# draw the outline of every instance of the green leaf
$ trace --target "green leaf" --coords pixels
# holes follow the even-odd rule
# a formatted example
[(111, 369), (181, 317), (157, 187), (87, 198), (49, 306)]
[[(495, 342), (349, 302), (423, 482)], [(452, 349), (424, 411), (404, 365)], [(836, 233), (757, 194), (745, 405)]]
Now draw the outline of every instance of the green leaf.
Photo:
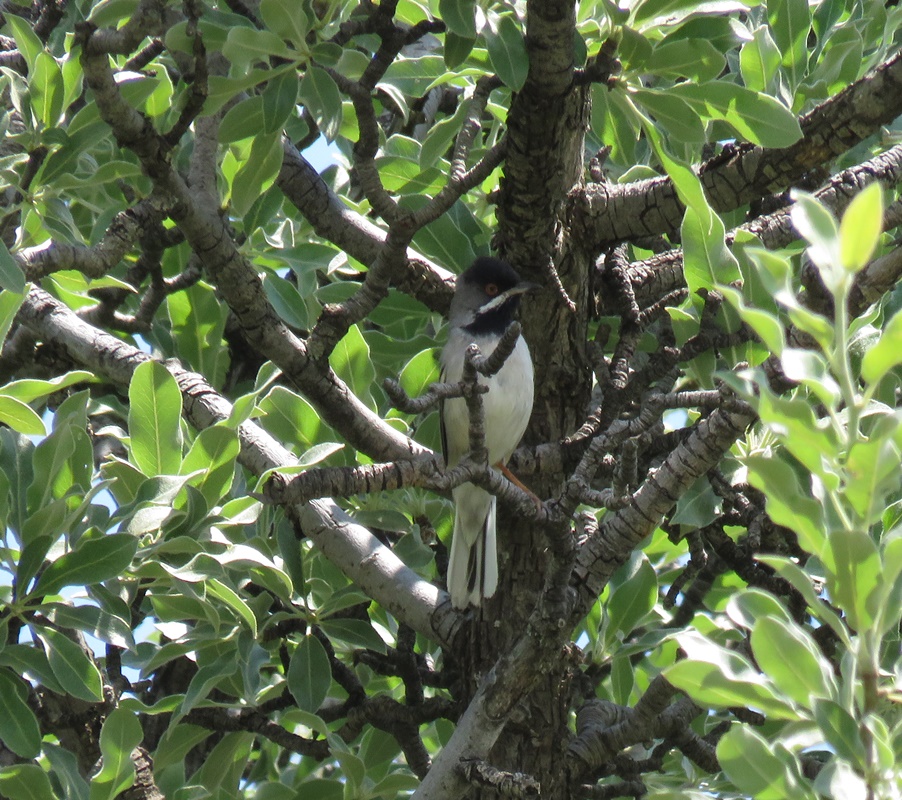
[(776, 315), (745, 304), (740, 291), (730, 286), (720, 286), (717, 288), (738, 312), (741, 319), (750, 326), (772, 354), (778, 356), (782, 353), (785, 347), (785, 328)]
[(807, 41), (811, 24), (811, 16), (807, 0), (767, 0), (766, 6), (768, 23), (777, 46), (782, 54), (782, 62), (789, 76), (791, 89), (795, 89), (807, 72)]
[(44, 643), (51, 668), (55, 676), (66, 692), (76, 698), (90, 702), (101, 702), (103, 698), (101, 675), (97, 667), (80, 646), (63, 634), (51, 628), (40, 628), (34, 627), (33, 631)]
[(757, 621), (765, 617), (775, 619), (785, 623), (791, 623), (790, 614), (775, 596), (758, 588), (747, 588), (736, 594), (732, 595), (727, 605), (727, 613), (734, 622), (750, 630), (752, 629)]
[(80, 540), (76, 549), (59, 557), (45, 569), (31, 593), (33, 595), (44, 595), (56, 593), (62, 587), (72, 585), (91, 585), (119, 576), (129, 567), (136, 552), (138, 544), (136, 538), (127, 533), (104, 535)]
[(267, 85), (262, 95), (263, 100), (262, 115), (263, 126), (262, 131), (267, 134), (279, 133), (294, 110), (298, 91), (298, 80), (296, 74), (289, 72), (285, 72), (273, 78)]
[(227, 311), (210, 285), (200, 282), (184, 290), (169, 295), (166, 302), (173, 333), (174, 344), (179, 358), (206, 377), (209, 382), (215, 386), (220, 385), (225, 376), (228, 363), (228, 354), (222, 343)]
[(529, 67), (529, 59), (522, 33), (514, 17), (508, 13), (498, 19), (497, 30), (486, 29), (483, 33), (492, 67), (504, 84), (513, 91), (519, 91), (525, 83)]
[[(6, 384), (2, 389), (2, 394), (19, 400), (25, 403), (29, 403), (36, 399), (41, 398), (76, 384), (86, 382), (94, 382), (95, 378), (92, 373), (81, 370), (76, 370), (48, 380), (30, 379), (17, 380)], [(7, 296), (7, 293), (3, 293), (0, 298)]]
[[(460, 36), (449, 29), (445, 34), (444, 60), (446, 67), (450, 70), (456, 69), (465, 61), (472, 51), (476, 41), (474, 32), (473, 36)], [(455, 6), (461, 5), (453, 0), (448, 0)]]
[(0, 421), (14, 430), (22, 434), (36, 436), (46, 436), (47, 432), (41, 417), (25, 403), (0, 393)]
[(861, 361), (861, 375), (870, 385), (875, 385), (891, 370), (902, 362), (902, 310), (899, 310), (890, 318), (880, 336), (878, 342), (866, 351)]
[(623, 568), (627, 573), (627, 577), (621, 582), (617, 582), (605, 606), (610, 622), (606, 638), (610, 641), (615, 633), (629, 634), (636, 626), (654, 607), (657, 597), (658, 585), (655, 571), (644, 554), (638, 553)]
[(26, 703), (27, 689), (21, 680), (13, 677), (7, 669), (0, 669), (0, 741), (10, 750), (21, 758), (30, 759), (37, 757), (41, 749), (41, 735), (39, 725), (34, 713)]
[(717, 758), (723, 770), (737, 788), (758, 800), (783, 800), (790, 797), (801, 800), (813, 800), (814, 794), (806, 788), (808, 782), (803, 779), (797, 758), (781, 744), (770, 742), (746, 725), (733, 725), (717, 744)]
[(181, 463), (181, 441), (180, 422), (182, 405), (180, 392), (176, 381), (164, 366), (157, 361), (151, 360), (139, 365), (134, 372), (129, 388), (129, 428), (132, 461), (147, 477), (178, 474)]
[(713, 289), (720, 284), (728, 285), (741, 278), (738, 262), (726, 246), (724, 224), (709, 206), (702, 207), (696, 206), (687, 207), (681, 227), (681, 233), (684, 251), (684, 270), (690, 291), (693, 295), (701, 289)]
[(339, 90), (331, 76), (322, 69), (314, 66), (309, 66), (300, 86), (299, 98), (308, 109), (314, 118), (321, 132), (329, 142), (334, 141), (340, 129), (342, 121), (342, 104)]
[(773, 39), (767, 26), (761, 26), (754, 31), (752, 40), (744, 43), (740, 51), (740, 65), (743, 81), (749, 89), (759, 92), (765, 92), (769, 90), (772, 82), (778, 71), (781, 63), (781, 55)]
[(851, 714), (837, 702), (829, 699), (818, 698), (813, 701), (813, 708), (815, 720), (826, 742), (835, 748), (838, 755), (852, 763), (856, 768), (864, 770), (866, 763), (866, 755), (865, 748), (860, 735), (861, 730), (859, 724)]
[(112, 800), (134, 783), (135, 769), (131, 757), (132, 752), (141, 742), (144, 736), (142, 727), (135, 714), (118, 707), (112, 711), (104, 722), (100, 735), (100, 747), (102, 755), (102, 769), (91, 779), (90, 800)]
[(644, 66), (646, 71), (658, 74), (689, 78), (698, 81), (712, 80), (722, 72), (725, 64), (724, 56), (706, 39), (688, 38), (657, 44)]
[(89, 800), (89, 792), (88, 785), (80, 772), (77, 757), (71, 752), (61, 747), (48, 742), (43, 745), (44, 751), (53, 773), (62, 785), (64, 797), (68, 800)]
[(291, 59), (294, 55), (278, 34), (268, 30), (257, 30), (249, 27), (235, 26), (229, 30), (227, 38), (222, 50), (223, 55), (232, 63), (235, 68), (233, 74), (237, 74), (253, 62), (260, 61), (268, 63), (272, 56)]
[(217, 579), (211, 578), (203, 582), (208, 593), (227, 605), (249, 628), (256, 639), (257, 629), (256, 617), (250, 608), (235, 591)]
[(265, 273), (263, 281), (264, 290), (274, 309), (283, 321), (297, 329), (306, 330), (309, 325), (308, 309), (305, 301), (293, 283), (273, 273)]
[[(0, 295), (0, 342), (5, 341), (8, 333), (16, 314), (21, 306), (25, 298), (23, 294), (8, 289), (4, 284), (2, 250), (0, 250)], [(21, 270), (14, 264), (19, 273), (20, 280), (21, 278)], [(7, 390), (11, 384), (7, 384), (4, 390)], [(11, 392), (9, 396), (14, 396)]]
[(348, 644), (352, 647), (370, 649), (380, 652), (386, 652), (386, 644), (370, 623), (364, 620), (341, 618), (322, 619), (319, 626), (328, 634), (331, 639)]
[(765, 617), (757, 621), (752, 629), (751, 645), (757, 663), (779, 689), (802, 707), (810, 708), (814, 698), (835, 698), (838, 690), (831, 666), (823, 656), (810, 634), (794, 622)]
[(635, 101), (647, 111), (661, 127), (677, 140), (690, 143), (706, 141), (705, 128), (698, 115), (686, 101), (669, 92), (652, 89), (638, 89), (633, 94)]
[(32, 645), (11, 644), (6, 646), (0, 653), (0, 665), (11, 667), (15, 672), (21, 675), (27, 675), (49, 689), (59, 694), (64, 694), (64, 690), (54, 675), (47, 657), (43, 649)]
[(735, 652), (722, 647), (696, 632), (690, 631), (678, 635), (679, 643), (687, 653), (687, 657), (666, 668), (663, 673), (668, 680), (699, 703), (714, 708), (728, 708), (732, 706), (754, 707), (774, 718), (791, 720), (798, 719), (798, 715), (789, 702), (778, 693), (769, 679), (758, 672), (747, 659)]
[(439, 0), (439, 16), (446, 26), (448, 30), (457, 36), (466, 39), (475, 39), (476, 35), (475, 10), (476, 0)]
[(254, 138), (249, 157), (239, 168), (232, 181), (231, 194), (232, 205), (239, 216), (244, 216), (258, 197), (272, 185), (281, 167), (283, 155), (279, 133), (261, 134)]
[(260, 13), (268, 28), (300, 49), (305, 47), (305, 39), (310, 27), (307, 17), (301, 5), (293, 0), (262, 0), (260, 4)]
[(235, 462), (240, 450), (240, 443), (234, 430), (221, 426), (214, 426), (201, 431), (191, 446), (181, 466), (181, 474), (198, 473), (188, 481), (203, 494), (209, 508), (217, 506), (226, 497), (234, 479)]
[(335, 347), (329, 359), (330, 364), (337, 374), (348, 386), (351, 391), (364, 402), (368, 403), (370, 399), (370, 389), (375, 379), (375, 372), (370, 357), (369, 348), (358, 325), (354, 325)]
[(687, 101), (702, 116), (722, 120), (732, 126), (740, 136), (764, 147), (786, 147), (801, 139), (802, 133), (797, 118), (788, 108), (774, 98), (724, 80), (716, 80), (698, 84), (686, 82), (672, 87), (669, 91)]
[(426, 391), (431, 383), (438, 381), (440, 376), (437, 359), (438, 353), (437, 348), (428, 348), (419, 352), (408, 361), (400, 372), (399, 381), (402, 387), (409, 396), (418, 397)]
[[(10, 253), (4, 242), (0, 241), (0, 289), (7, 290), (13, 298), (17, 295), (23, 295), (26, 284), (25, 275), (22, 268)], [(25, 297), (20, 297), (19, 302), (20, 304)], [(9, 299), (8, 303), (13, 301)]]
[(883, 226), (884, 205), (882, 187), (875, 181), (867, 186), (855, 196), (843, 216), (839, 230), (841, 263), (850, 272), (857, 273), (869, 262), (879, 242)]
[(794, 202), (790, 212), (791, 219), (794, 227), (809, 242), (808, 254), (814, 264), (818, 267), (828, 289), (834, 294), (840, 280), (844, 279), (844, 272), (840, 272), (842, 261), (838, 226), (834, 217), (812, 194), (798, 190), (792, 190), (792, 197)]
[(768, 516), (777, 524), (787, 526), (796, 532), (801, 546), (813, 555), (820, 555), (826, 547), (826, 525), (821, 505), (811, 497), (809, 492), (802, 487), (795, 471), (782, 460), (760, 456), (749, 456), (744, 461), (749, 470), (749, 479), (752, 485), (764, 492)]
[(9, 800), (54, 800), (57, 796), (52, 789), (47, 772), (42, 768), (33, 764), (20, 764), (0, 769), (0, 795)]
[(31, 23), (21, 17), (6, 13), (4, 15), (6, 24), (11, 28), (18, 49), (28, 65), (29, 75), (33, 72), (39, 55), (44, 51), (44, 46), (33, 30)]
[(223, 118), (217, 133), (219, 142), (225, 144), (255, 136), (263, 127), (264, 112), (263, 110), (264, 100), (262, 95), (255, 95), (242, 100), (230, 108)]
[(313, 713), (319, 709), (328, 694), (331, 684), (331, 668), (329, 658), (323, 646), (317, 638), (311, 635), (306, 635), (297, 646), (291, 656), (287, 677), (288, 687), (300, 709)]
[(173, 99), (174, 87), (167, 71), (162, 68), (158, 68), (155, 76), (158, 82), (152, 93), (148, 97), (144, 105), (144, 109), (147, 114), (152, 117), (160, 117), (167, 113), (173, 107)]
[(211, 662), (203, 664), (192, 678), (178, 711), (174, 715), (170, 725), (174, 724), (206, 697), (219, 681), (226, 677), (234, 674), (238, 666), (237, 660), (233, 652), (226, 652)]
[(872, 627), (879, 612), (874, 602), (880, 595), (881, 560), (875, 543), (867, 533), (850, 532), (840, 530), (832, 533), (829, 538), (829, 548), (823, 559), (827, 570), (827, 585), (832, 601), (845, 612), (853, 629), (862, 634)]
[(32, 107), (40, 120), (46, 128), (56, 126), (62, 112), (64, 90), (62, 72), (56, 61), (49, 53), (41, 52), (37, 56), (34, 67), (29, 74), (29, 85)]

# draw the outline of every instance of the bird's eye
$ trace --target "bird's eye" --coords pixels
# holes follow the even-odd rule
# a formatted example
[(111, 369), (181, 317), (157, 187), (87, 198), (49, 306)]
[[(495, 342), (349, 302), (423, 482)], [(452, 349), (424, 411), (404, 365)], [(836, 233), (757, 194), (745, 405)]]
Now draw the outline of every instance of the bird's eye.
[(493, 283), (490, 283), (485, 285), (484, 289), (485, 293), (491, 297), (493, 297), (499, 294), (499, 288), (497, 284)]

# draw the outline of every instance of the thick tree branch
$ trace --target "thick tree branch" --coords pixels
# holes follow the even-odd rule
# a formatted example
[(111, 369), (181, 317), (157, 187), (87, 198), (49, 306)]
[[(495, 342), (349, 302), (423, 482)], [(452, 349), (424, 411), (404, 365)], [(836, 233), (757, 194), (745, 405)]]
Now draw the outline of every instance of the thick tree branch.
[[(718, 211), (732, 210), (769, 193), (787, 188), (813, 169), (829, 164), (834, 158), (850, 149), (902, 114), (902, 53), (897, 54), (817, 107), (800, 120), (804, 137), (788, 148), (770, 149), (758, 146), (740, 147), (727, 160), (718, 157), (701, 166), (699, 176), (714, 209)], [(623, 185), (594, 183), (571, 194), (567, 215), (587, 248), (597, 251), (603, 249), (605, 243), (679, 230), (684, 209), (669, 178), (661, 177)]]
[[(302, 530), (326, 556), (396, 617), (429, 638), (445, 644), (451, 641), (459, 622), (444, 593), (409, 570), (393, 553), (331, 501), (319, 500), (292, 508)], [(90, 326), (45, 292), (35, 288), (29, 292), (19, 313), (20, 320), (42, 340), (60, 346), (73, 360), (126, 387), (136, 367), (151, 357), (135, 348)], [(229, 417), (232, 406), (199, 376), (169, 363), (169, 369), (179, 384), (183, 398), (183, 410), (188, 421), (199, 430)], [(237, 429), (241, 445), (240, 462), (256, 476), (276, 467), (296, 464), (296, 459), (283, 447), (254, 423), (245, 422)]]

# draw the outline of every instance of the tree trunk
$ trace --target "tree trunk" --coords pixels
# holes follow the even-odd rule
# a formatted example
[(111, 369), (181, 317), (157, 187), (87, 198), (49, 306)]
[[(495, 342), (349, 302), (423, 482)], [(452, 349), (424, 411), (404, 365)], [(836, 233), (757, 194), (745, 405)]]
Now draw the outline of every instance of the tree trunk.
[[(573, 45), (575, 6), (568, 2), (532, 2), (528, 4), (527, 36), (530, 70), (526, 84), (513, 101), (508, 119), (507, 152), (497, 212), (498, 228), (494, 242), (498, 252), (526, 278), (548, 285), (548, 274), (556, 272), (564, 291), (549, 291), (524, 299), (521, 318), (535, 366), (535, 403), (526, 443), (557, 441), (571, 433), (584, 418), (591, 388), (591, 375), (585, 351), (589, 318), (590, 256), (571, 240), (562, 214), (568, 193), (584, 181), (584, 138), (590, 111), (589, 93), (573, 83)], [(472, 620), (461, 661), (470, 697), (478, 680), (522, 633), (545, 584), (548, 542), (547, 533), (501, 510), (499, 517), (500, 590)], [(539, 781), (543, 798), (566, 798), (564, 758), (568, 736), (567, 725), (571, 671), (566, 658), (559, 659), (561, 669), (548, 673), (497, 742), (489, 761), (496, 768), (527, 773)], [(540, 481), (527, 482), (539, 497), (548, 497), (564, 476), (544, 474)]]

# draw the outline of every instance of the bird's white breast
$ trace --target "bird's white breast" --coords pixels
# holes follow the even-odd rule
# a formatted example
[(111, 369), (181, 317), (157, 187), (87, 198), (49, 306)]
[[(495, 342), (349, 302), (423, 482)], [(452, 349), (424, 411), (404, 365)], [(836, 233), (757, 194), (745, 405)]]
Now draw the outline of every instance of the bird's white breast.
[[(489, 385), (489, 391), (482, 395), (486, 424), (486, 445), (490, 465), (506, 461), (519, 444), (528, 424), (533, 404), (534, 390), (533, 366), (526, 342), (520, 336), (512, 353), (499, 372), (489, 378), (479, 375), (479, 383)], [(465, 401), (461, 397), (444, 402), (444, 422), (448, 436), (448, 460), (453, 466), (467, 450), (469, 419)], [(450, 382), (460, 380), (463, 372), (465, 346), (446, 347), (442, 360), (444, 379)], [(478, 345), (483, 355), (488, 356), (493, 352), (497, 339), (479, 336), (469, 336), (466, 344), (473, 342)], [(461, 330), (456, 335), (465, 336)]]

